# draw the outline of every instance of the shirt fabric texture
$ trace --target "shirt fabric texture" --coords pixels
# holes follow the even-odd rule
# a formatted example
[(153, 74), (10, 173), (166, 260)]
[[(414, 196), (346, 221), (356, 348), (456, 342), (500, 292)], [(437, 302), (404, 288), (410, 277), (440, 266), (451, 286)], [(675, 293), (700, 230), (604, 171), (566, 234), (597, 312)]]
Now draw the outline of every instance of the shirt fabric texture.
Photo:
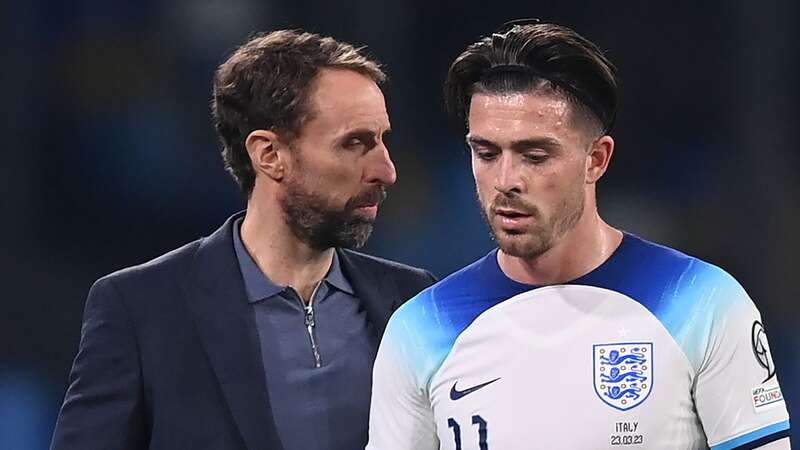
[(336, 252), (329, 271), (313, 294), (313, 335), (320, 363), (318, 368), (308, 327), (306, 306), (293, 288), (275, 284), (259, 268), (243, 244), (240, 233), (242, 217), (233, 226), (235, 251), (257, 328), (267, 390), (277, 430), (285, 450), (319, 450), (364, 448), (363, 435), (368, 423), (372, 366), (377, 350), (378, 342), (372, 335), (365, 311), (342, 270)]
[(525, 285), (506, 277), (498, 263), (496, 250), (417, 295), (400, 307), (390, 319), (375, 364), (368, 450), (607, 449), (624, 448), (725, 450), (757, 447), (774, 441), (778, 448), (788, 448), (789, 419), (758, 310), (739, 283), (719, 267), (626, 233), (620, 246), (609, 259), (588, 274), (566, 283), (548, 286)]

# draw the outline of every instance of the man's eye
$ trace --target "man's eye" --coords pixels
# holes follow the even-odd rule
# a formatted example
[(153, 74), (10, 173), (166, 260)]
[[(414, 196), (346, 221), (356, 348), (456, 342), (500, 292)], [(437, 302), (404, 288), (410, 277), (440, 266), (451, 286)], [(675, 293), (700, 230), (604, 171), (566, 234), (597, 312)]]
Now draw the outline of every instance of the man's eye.
[(479, 150), (475, 152), (475, 153), (478, 159), (482, 160), (483, 161), (490, 161), (496, 159), (496, 158), (498, 154), (497, 152), (489, 151), (481, 151)]
[(344, 144), (344, 147), (350, 149), (354, 149), (363, 147), (365, 145), (362, 139), (360, 138), (351, 138), (347, 140), (346, 140)]
[(540, 164), (544, 162), (550, 157), (546, 154), (525, 154), (524, 157), (525, 161), (534, 164)]

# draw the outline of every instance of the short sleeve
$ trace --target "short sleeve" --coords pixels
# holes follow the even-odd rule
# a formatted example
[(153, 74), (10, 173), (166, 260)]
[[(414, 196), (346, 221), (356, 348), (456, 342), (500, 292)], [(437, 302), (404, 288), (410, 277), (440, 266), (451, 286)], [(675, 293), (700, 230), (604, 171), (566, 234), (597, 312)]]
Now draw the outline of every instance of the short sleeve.
[(788, 437), (789, 418), (760, 314), (753, 302), (736, 280), (726, 273), (716, 291), (714, 305), (715, 311), (705, 353), (695, 379), (694, 390), (695, 404), (710, 447), (714, 449), (752, 448)]
[(401, 320), (395, 315), (389, 323), (378, 352), (373, 372), (373, 383), (369, 427), (369, 441), (366, 450), (437, 450), (439, 446), (433, 414), (427, 394), (424, 389), (419, 386), (408, 356), (408, 349), (404, 347)]

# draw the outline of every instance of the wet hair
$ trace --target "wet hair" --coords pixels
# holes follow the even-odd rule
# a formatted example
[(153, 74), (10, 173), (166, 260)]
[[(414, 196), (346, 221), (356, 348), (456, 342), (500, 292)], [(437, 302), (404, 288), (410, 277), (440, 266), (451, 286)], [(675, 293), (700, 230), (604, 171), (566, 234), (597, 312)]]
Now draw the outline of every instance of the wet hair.
[(445, 103), (449, 114), (461, 126), (467, 125), (471, 97), (477, 93), (498, 94), (536, 92), (554, 93), (566, 99), (578, 117), (586, 119), (596, 134), (607, 134), (611, 129), (615, 119), (618, 102), (618, 84), (616, 69), (597, 46), (568, 27), (550, 23), (541, 23), (534, 19), (518, 23), (512, 23), (470, 45), (451, 64), (444, 87)]

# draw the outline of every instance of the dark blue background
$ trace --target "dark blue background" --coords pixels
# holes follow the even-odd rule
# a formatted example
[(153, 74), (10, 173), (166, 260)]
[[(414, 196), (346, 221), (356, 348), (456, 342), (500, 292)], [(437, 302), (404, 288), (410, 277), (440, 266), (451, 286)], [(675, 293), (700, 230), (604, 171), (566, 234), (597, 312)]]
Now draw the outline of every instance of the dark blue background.
[(399, 173), (368, 248), (370, 252), (429, 268), (442, 276), (485, 254), (492, 246), (478, 213), (464, 140), (447, 125), (440, 92), (448, 64), (468, 44), (508, 19), (534, 16), (570, 25), (608, 51), (622, 73), (622, 103), (614, 136), (618, 145), (611, 167), (599, 188), (600, 210), (610, 223), (723, 266), (741, 281), (761, 309), (790, 409), (800, 415), (797, 258), (800, 242), (797, 132), (798, 86), (798, 4), (789, 0), (760, 4), (744, 1), (673, 2), (429, 1), (190, 0), (119, 2), (88, 0), (61, 2), (39, 0), (5, 5), (2, 20), (3, 137), (0, 194), (4, 218), (0, 224), (4, 244), (0, 253), (3, 310), (0, 325), (0, 449), (43, 449), (47, 446), (79, 338), (81, 313), (89, 285), (101, 275), (148, 259), (212, 231), (242, 205), (235, 186), (223, 171), (208, 108), (212, 70), (253, 31), (298, 26), (368, 47), (385, 65), (391, 77), (386, 92), (394, 132), (389, 145)]

